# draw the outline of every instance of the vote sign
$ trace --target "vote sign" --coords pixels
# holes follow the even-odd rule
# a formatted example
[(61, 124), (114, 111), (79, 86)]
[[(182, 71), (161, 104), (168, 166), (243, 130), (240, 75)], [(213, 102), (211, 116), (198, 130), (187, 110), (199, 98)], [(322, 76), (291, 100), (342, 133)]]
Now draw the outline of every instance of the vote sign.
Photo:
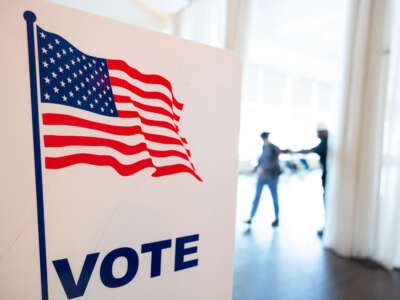
[(0, 279), (4, 284), (0, 292), (0, 299), (219, 299), (230, 299), (232, 286), (234, 225), (240, 85), (240, 62), (236, 56), (227, 52), (45, 2), (20, 1), (1, 5), (2, 20), (1, 35), (7, 46), (1, 48), (3, 93), (2, 138), (2, 221)]

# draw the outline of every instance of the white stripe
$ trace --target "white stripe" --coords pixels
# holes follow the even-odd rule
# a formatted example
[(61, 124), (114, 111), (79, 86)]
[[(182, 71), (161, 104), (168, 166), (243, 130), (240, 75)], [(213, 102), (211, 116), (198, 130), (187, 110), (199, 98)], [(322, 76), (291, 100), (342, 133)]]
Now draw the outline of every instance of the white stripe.
[(170, 117), (160, 114), (146, 111), (134, 106), (133, 104), (127, 103), (116, 103), (117, 110), (120, 111), (120, 110), (127, 111), (137, 111), (142, 117), (153, 120), (157, 120), (167, 122), (171, 124), (177, 124), (178, 122), (171, 119)]
[(164, 151), (167, 150), (175, 150), (180, 152), (186, 154), (185, 149), (179, 145), (158, 143), (150, 141), (146, 141), (143, 136), (138, 134), (131, 136), (123, 136), (106, 133), (100, 131), (82, 128), (78, 127), (57, 125), (46, 125), (40, 130), (43, 135), (70, 136), (77, 136), (94, 137), (107, 139), (117, 141), (131, 146), (136, 145), (140, 143), (146, 143), (147, 147), (151, 149)]
[[(41, 105), (41, 112), (44, 113), (46, 112), (63, 114), (76, 117), (95, 122), (109, 125), (130, 127), (128, 126), (140, 126), (144, 132), (152, 134), (156, 134), (171, 137), (180, 140), (179, 135), (175, 132), (169, 129), (161, 127), (156, 126), (152, 126), (146, 125), (141, 122), (139, 118), (121, 118), (105, 116), (79, 109), (64, 105), (55, 104), (49, 103), (45, 103)], [(74, 126), (65, 126), (68, 127), (76, 127)]]
[(68, 146), (70, 147), (54, 148), (46, 148), (46, 157), (61, 157), (76, 154), (83, 154), (106, 155), (111, 156), (118, 160), (121, 164), (128, 165), (144, 159), (151, 158), (153, 162), (156, 166), (163, 166), (175, 164), (183, 164), (191, 168), (190, 162), (179, 157), (164, 157), (166, 158), (151, 157), (147, 151), (143, 152), (133, 155), (125, 155), (113, 149), (106, 147), (96, 147), (74, 146)]
[[(145, 105), (147, 105), (164, 108), (166, 110), (171, 113), (172, 113), (172, 108), (168, 104), (163, 101), (159, 99), (145, 98), (143, 98), (137, 95), (129, 90), (125, 88), (116, 86), (112, 86), (113, 95), (129, 96), (132, 100), (136, 101)], [(176, 108), (174, 108), (174, 112), (176, 115), (180, 115), (180, 111)]]
[[(76, 108), (70, 106), (51, 103), (42, 103), (40, 109), (40, 113), (48, 113), (61, 114), (68, 115), (103, 124), (119, 126), (130, 126), (139, 125), (139, 120), (136, 118), (122, 118), (106, 116), (85, 110)], [(150, 116), (160, 116), (159, 114), (147, 113), (146, 116), (148, 119), (168, 122), (172, 124), (171, 121), (168, 117), (164, 118), (155, 118)], [(118, 105), (118, 108), (122, 108), (128, 110), (135, 111), (135, 108), (127, 106)]]
[(172, 96), (169, 90), (165, 86), (158, 84), (153, 84), (145, 83), (139, 80), (135, 79), (131, 77), (123, 71), (115, 70), (110, 70), (109, 68), (109, 72), (110, 76), (116, 77), (125, 80), (131, 84), (145, 91), (152, 92), (158, 92), (162, 93), (166, 96), (172, 101)]

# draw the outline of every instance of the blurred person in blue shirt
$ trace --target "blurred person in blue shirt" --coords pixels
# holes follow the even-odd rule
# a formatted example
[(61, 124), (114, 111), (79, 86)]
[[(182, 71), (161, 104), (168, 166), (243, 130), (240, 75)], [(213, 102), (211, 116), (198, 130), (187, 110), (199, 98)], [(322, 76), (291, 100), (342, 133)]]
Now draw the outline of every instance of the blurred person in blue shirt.
[(263, 150), (261, 155), (256, 166), (253, 171), (254, 173), (258, 171), (258, 177), (256, 185), (256, 190), (255, 197), (252, 204), (252, 207), (249, 219), (244, 222), (251, 225), (252, 220), (255, 215), (257, 210), (264, 185), (268, 185), (270, 190), (273, 202), (274, 207), (275, 219), (272, 223), (271, 226), (275, 227), (279, 226), (279, 210), (278, 187), (279, 177), (282, 172), (279, 163), (279, 157), (280, 153), (288, 153), (290, 150), (282, 150), (274, 144), (270, 143), (269, 138), (270, 132), (262, 132), (261, 137), (263, 141)]

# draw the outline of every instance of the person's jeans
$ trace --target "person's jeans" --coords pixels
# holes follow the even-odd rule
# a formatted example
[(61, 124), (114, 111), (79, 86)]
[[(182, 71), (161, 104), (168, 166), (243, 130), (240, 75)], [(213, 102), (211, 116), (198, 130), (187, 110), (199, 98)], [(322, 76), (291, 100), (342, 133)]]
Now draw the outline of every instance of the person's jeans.
[(252, 206), (251, 214), (251, 218), (253, 218), (257, 210), (262, 192), (264, 185), (267, 184), (270, 190), (273, 201), (275, 216), (276, 219), (280, 218), (279, 217), (279, 209), (278, 196), (277, 187), (278, 185), (279, 177), (275, 178), (269, 178), (265, 176), (261, 175), (258, 178), (256, 186), (256, 192), (254, 200)]

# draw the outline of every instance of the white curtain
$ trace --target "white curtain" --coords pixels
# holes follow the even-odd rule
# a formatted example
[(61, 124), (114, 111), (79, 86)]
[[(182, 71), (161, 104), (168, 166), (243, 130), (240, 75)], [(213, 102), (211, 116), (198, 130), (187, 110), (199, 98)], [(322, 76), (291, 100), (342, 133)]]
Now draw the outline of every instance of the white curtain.
[(168, 14), (154, 8), (138, 0), (115, 0), (111, 1), (107, 0), (50, 0), (50, 1), (92, 13), (100, 15), (121, 21), (155, 30), (160, 31), (168, 26), (169, 18)]
[(213, 46), (232, 50), (238, 53), (244, 58), (246, 54), (249, 37), (252, 9), (254, 0), (194, 0), (185, 8), (171, 17), (172, 21), (172, 33), (181, 37)]
[[(350, 31), (348, 42), (348, 54), (346, 62), (346, 75), (344, 81), (344, 89), (339, 134), (331, 138), (329, 158), (328, 189), (325, 246), (346, 257), (370, 258), (391, 269), (398, 263), (400, 251), (399, 238), (400, 229), (399, 192), (397, 184), (400, 175), (399, 156), (399, 127), (400, 115), (393, 112), (400, 106), (396, 100), (400, 80), (397, 73), (399, 61), (398, 45), (393, 44), (394, 40), (389, 32), (398, 33), (400, 28), (394, 28), (390, 16), (393, 8), (391, 0), (353, 0)], [(391, 56), (388, 48), (394, 45)]]
[(252, 0), (228, 0), (227, 10), (226, 37), (225, 48), (235, 51), (244, 58), (246, 57), (248, 44), (249, 40), (251, 21), (252, 9), (254, 4)]
[(226, 20), (226, 10), (227, 0), (193, 0), (189, 5), (171, 17), (172, 23), (172, 33), (183, 38), (221, 48), (224, 47), (225, 40)]
[(384, 221), (378, 226), (377, 251), (377, 255), (378, 259), (388, 266), (400, 267), (400, 34), (400, 2), (396, 0), (392, 0), (389, 8), (390, 14), (390, 33), (389, 37), (390, 45), (388, 49), (390, 53), (386, 104), (383, 127), (382, 152), (381, 164), (382, 164), (379, 199), (385, 206), (379, 210), (379, 218)]

